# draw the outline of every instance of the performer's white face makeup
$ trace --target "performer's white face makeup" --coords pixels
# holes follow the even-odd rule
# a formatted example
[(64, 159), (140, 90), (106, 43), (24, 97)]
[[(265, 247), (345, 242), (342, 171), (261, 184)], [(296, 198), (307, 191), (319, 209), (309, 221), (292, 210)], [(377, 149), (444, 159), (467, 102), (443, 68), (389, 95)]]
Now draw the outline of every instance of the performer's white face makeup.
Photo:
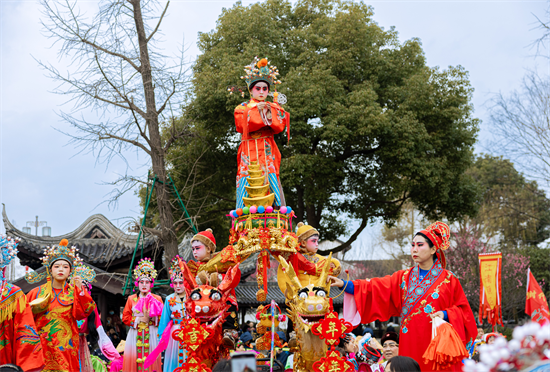
[(149, 279), (143, 278), (141, 279), (140, 279), (138, 284), (140, 293), (145, 294), (149, 293), (151, 290), (151, 282)]
[(196, 240), (191, 243), (193, 253), (193, 257), (198, 261), (203, 261), (210, 258), (210, 252), (208, 249), (202, 242)]
[(265, 101), (269, 92), (269, 88), (267, 83), (263, 82), (259, 82), (254, 85), (254, 86), (251, 91), (252, 98), (253, 98), (259, 101)]
[(175, 293), (179, 295), (184, 293), (185, 292), (184, 281), (181, 279), (176, 279), (174, 280), (173, 281), (173, 286)]
[(71, 269), (70, 263), (64, 260), (57, 260), (51, 267), (51, 272), (53, 279), (59, 282), (64, 282), (68, 277), (70, 275)]
[(426, 270), (430, 269), (433, 264), (433, 254), (437, 251), (434, 245), (431, 249), (428, 243), (424, 237), (420, 235), (416, 235), (413, 240), (411, 247), (411, 256), (413, 261), (419, 265), (421, 269)]
[(313, 235), (305, 241), (305, 247), (308, 253), (316, 253), (318, 249), (319, 240), (319, 236), (317, 235)]

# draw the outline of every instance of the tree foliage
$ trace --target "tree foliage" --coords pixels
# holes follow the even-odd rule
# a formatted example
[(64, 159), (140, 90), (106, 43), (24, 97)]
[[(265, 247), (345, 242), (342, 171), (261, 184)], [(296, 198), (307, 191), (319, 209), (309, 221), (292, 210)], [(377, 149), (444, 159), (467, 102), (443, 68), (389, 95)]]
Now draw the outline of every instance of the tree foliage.
[[(471, 226), (465, 226), (454, 232), (454, 243), (451, 247), (452, 251), (448, 263), (448, 267), (459, 279), (472, 310), (477, 313), (479, 309), (480, 286), (478, 254), (497, 251), (496, 249), (485, 243), (476, 229)], [(501, 271), (502, 295), (502, 310), (504, 319), (513, 319), (517, 320), (524, 317), (523, 311), (525, 307), (526, 291), (526, 277), (530, 259), (518, 251), (503, 254)]]
[(482, 193), (482, 199), (477, 216), (469, 220), (470, 224), (477, 228), (486, 240), (498, 244), (502, 249), (511, 248), (522, 248), (528, 246), (536, 246), (550, 237), (550, 201), (546, 196), (544, 190), (540, 189), (537, 182), (528, 180), (516, 170), (512, 162), (501, 157), (482, 155), (476, 159), (475, 164), (466, 172), (478, 182)]
[[(321, 230), (323, 239), (333, 239), (346, 233), (352, 236), (333, 252), (348, 248), (367, 224), (379, 219), (389, 222), (396, 221), (405, 202), (410, 201), (425, 215), (433, 218), (444, 216), (452, 220), (475, 213), (476, 188), (472, 179), (463, 173), (471, 165), (472, 149), (478, 129), (478, 121), (472, 117), (471, 88), (466, 71), (461, 67), (450, 67), (445, 70), (427, 67), (420, 41), (416, 39), (400, 42), (394, 29), (385, 30), (374, 22), (372, 8), (360, 2), (325, 0), (302, 0), (293, 5), (287, 1), (269, 0), (247, 6), (238, 3), (222, 12), (213, 31), (200, 34), (198, 44), (202, 52), (194, 67), (192, 103), (186, 109), (186, 116), (192, 117), (203, 141), (194, 147), (173, 148), (167, 158), (172, 164), (180, 188), (190, 177), (204, 180), (193, 192), (205, 197), (202, 201), (188, 206), (194, 210), (202, 210), (198, 222), (203, 227), (214, 226), (216, 233), (226, 235), (228, 220), (218, 216), (234, 207), (236, 155), (240, 137), (236, 135), (233, 114), (235, 107), (249, 97), (227, 93), (228, 86), (244, 85), (240, 79), (244, 65), (249, 64), (254, 56), (267, 56), (272, 64), (278, 66), (283, 84), (278, 89), (289, 98), (285, 108), (291, 115), (290, 143), (286, 135), (275, 136), (282, 154), (281, 177), (287, 204), (292, 206), (298, 217)], [(359, 227), (351, 230), (351, 220), (358, 221)]]

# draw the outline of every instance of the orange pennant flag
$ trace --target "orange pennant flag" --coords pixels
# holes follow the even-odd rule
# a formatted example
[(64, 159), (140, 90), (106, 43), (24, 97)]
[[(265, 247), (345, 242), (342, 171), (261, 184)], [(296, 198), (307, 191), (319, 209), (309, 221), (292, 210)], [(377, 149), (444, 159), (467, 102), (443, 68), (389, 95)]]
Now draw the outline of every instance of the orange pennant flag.
[(550, 312), (547, 300), (540, 286), (531, 272), (528, 268), (527, 283), (527, 292), (525, 313), (530, 316), (532, 320), (537, 322), (542, 325), (550, 321)]

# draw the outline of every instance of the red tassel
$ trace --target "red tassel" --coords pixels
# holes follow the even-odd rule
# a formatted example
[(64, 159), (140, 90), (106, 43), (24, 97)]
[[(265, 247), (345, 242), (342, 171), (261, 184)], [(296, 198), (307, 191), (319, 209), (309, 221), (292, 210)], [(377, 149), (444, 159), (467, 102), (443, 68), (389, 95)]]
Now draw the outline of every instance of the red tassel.
[(264, 252), (262, 252), (263, 258), (262, 256), (263, 264), (263, 279), (264, 289), (267, 296), (268, 291), (267, 272), (268, 267), (269, 263), (269, 255), (265, 250)]
[[(450, 323), (446, 322), (440, 318), (434, 318), (432, 328), (436, 327), (437, 334), (433, 337), (422, 358), (425, 364), (431, 365), (430, 370), (448, 370), (454, 365), (461, 362), (463, 359), (468, 358), (468, 353), (459, 335)], [(435, 332), (432, 329), (432, 334)]]

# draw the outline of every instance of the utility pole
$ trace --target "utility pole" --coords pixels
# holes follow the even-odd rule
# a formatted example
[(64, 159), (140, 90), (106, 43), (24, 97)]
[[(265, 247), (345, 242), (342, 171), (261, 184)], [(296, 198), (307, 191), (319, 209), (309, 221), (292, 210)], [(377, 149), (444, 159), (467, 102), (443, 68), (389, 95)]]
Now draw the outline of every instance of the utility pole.
[(27, 226), (35, 227), (35, 235), (38, 236), (38, 227), (47, 225), (47, 222), (45, 221), (40, 221), (38, 220), (39, 218), (37, 215), (35, 221), (27, 221)]

